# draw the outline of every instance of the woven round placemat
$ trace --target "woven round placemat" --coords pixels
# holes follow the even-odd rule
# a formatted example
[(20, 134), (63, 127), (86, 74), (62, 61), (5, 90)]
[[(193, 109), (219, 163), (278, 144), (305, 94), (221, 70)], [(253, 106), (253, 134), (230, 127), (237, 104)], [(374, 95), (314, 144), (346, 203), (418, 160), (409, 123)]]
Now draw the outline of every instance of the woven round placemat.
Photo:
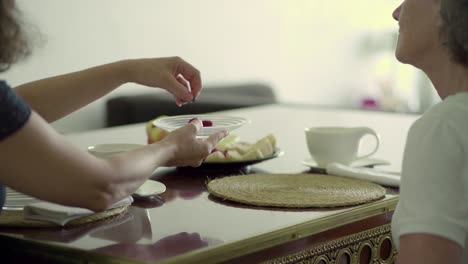
[(322, 174), (250, 174), (246, 175), (232, 176), (212, 180), (207, 184), (208, 190), (210, 193), (218, 197), (246, 204), (260, 206), (285, 207), (294, 208), (317, 207), (334, 207), (360, 204), (382, 198), (386, 192), (384, 188), (379, 185), (366, 181)]
[[(0, 213), (0, 226), (17, 227), (60, 227), (60, 225), (51, 222), (35, 220), (29, 220), (23, 218), (23, 210), (2, 210)], [(97, 221), (106, 219), (126, 212), (129, 206), (123, 206), (101, 212), (98, 212), (91, 215), (86, 216), (72, 220), (65, 225), (67, 227), (72, 226), (76, 226), (85, 224)]]

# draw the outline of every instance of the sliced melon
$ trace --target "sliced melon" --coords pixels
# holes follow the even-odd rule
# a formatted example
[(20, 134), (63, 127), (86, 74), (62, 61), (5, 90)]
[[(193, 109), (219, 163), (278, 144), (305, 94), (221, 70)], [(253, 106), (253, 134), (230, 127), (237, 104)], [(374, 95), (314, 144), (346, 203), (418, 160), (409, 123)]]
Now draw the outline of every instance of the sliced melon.
[(259, 149), (255, 148), (254, 148), (242, 156), (242, 159), (245, 160), (250, 160), (263, 159), (264, 157), (262, 153)]
[(242, 142), (238, 143), (237, 143), (234, 148), (236, 151), (243, 155), (250, 151), (253, 145), (253, 144)]
[(234, 134), (230, 134), (224, 138), (215, 145), (215, 148), (222, 151), (235, 148), (236, 142), (237, 142), (241, 139), (240, 138), (238, 135)]
[(240, 153), (235, 150), (228, 150), (226, 154), (226, 160), (231, 161), (239, 161), (243, 159), (242, 155)]
[(277, 141), (275, 136), (273, 136), (275, 135), (271, 133), (269, 134), (265, 137), (269, 140), (273, 147), (274, 148), (276, 147), (276, 143)]
[(258, 141), (252, 147), (252, 149), (258, 149), (263, 155), (265, 157), (271, 156), (274, 152), (274, 149), (272, 144), (271, 144), (269, 139), (265, 137), (266, 138), (263, 138)]
[(226, 160), (224, 153), (221, 151), (214, 151), (214, 152), (207, 156), (205, 160), (205, 162), (221, 162)]

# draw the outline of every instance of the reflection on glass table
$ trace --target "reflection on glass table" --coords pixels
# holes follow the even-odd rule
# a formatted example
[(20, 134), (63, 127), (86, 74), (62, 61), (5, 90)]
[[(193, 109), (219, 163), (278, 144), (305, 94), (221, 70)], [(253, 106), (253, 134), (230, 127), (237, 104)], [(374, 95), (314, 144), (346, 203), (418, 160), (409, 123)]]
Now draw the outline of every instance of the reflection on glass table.
[(178, 255), (209, 246), (222, 243), (223, 241), (212, 238), (204, 237), (197, 233), (180, 232), (174, 235), (171, 235), (161, 239), (152, 244), (143, 245), (131, 243), (120, 243), (95, 249), (94, 251), (100, 253), (116, 255), (123, 257), (134, 258), (142, 260), (153, 261), (161, 260), (167, 258)]
[(133, 217), (132, 219), (123, 223), (119, 225), (101, 229), (97, 230), (90, 234), (90, 236), (98, 238), (117, 242), (126, 243), (131, 243), (136, 242), (143, 238), (151, 240), (152, 238), (151, 220), (147, 209), (132, 206), (129, 208), (129, 212)]

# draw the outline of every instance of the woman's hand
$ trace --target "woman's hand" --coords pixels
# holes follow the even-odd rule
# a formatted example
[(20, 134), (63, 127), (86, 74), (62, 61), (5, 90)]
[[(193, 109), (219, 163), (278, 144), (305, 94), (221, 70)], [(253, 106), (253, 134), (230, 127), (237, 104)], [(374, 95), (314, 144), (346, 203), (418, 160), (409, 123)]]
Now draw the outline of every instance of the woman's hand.
[(171, 149), (168, 162), (164, 166), (187, 166), (198, 167), (211, 152), (217, 143), (229, 133), (225, 130), (216, 132), (205, 139), (196, 138), (197, 133), (202, 127), (202, 123), (200, 119), (195, 119), (188, 124), (172, 132), (162, 140), (155, 144), (166, 144), (172, 146), (167, 149)]
[(191, 102), (199, 95), (202, 86), (200, 72), (194, 67), (179, 57), (169, 57), (165, 58), (137, 59), (128, 61), (128, 65), (130, 70), (130, 81), (143, 85), (151, 87), (156, 87), (164, 89), (173, 94), (176, 99), (176, 104), (179, 106)]

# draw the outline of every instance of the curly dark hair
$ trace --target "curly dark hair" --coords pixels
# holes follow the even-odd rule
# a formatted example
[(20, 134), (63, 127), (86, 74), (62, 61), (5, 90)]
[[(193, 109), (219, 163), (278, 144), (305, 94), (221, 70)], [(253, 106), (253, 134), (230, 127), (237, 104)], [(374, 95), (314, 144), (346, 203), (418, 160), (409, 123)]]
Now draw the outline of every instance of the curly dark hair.
[(8, 70), (12, 64), (25, 57), (30, 54), (30, 48), (26, 37), (23, 30), (19, 11), (16, 7), (14, 0), (0, 0), (0, 72)]
[(461, 64), (466, 67), (468, 67), (468, 0), (441, 0), (441, 6), (440, 13), (442, 20), (442, 26), (441, 30), (443, 43), (449, 50), (454, 61)]

